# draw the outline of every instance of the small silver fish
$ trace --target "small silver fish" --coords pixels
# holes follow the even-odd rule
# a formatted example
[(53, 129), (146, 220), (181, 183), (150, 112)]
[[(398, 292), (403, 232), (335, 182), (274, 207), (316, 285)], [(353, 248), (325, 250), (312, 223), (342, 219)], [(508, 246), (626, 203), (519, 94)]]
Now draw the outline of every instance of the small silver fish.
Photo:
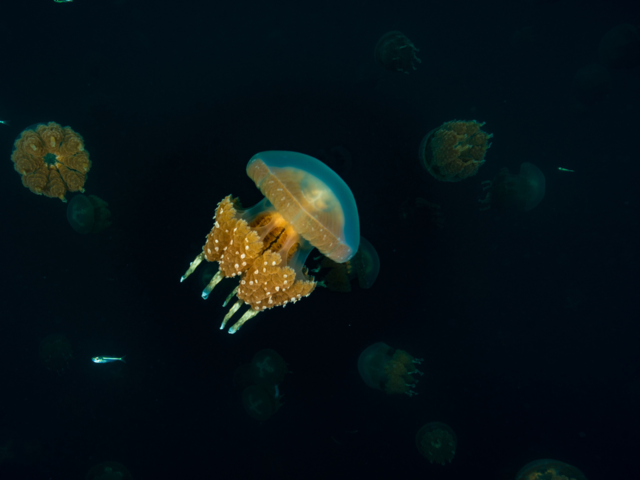
[(98, 363), (99, 364), (113, 362), (118, 361), (123, 361), (121, 362), (126, 363), (124, 360), (125, 356), (121, 357), (105, 357), (99, 356), (97, 357), (93, 357), (92, 360), (94, 363)]

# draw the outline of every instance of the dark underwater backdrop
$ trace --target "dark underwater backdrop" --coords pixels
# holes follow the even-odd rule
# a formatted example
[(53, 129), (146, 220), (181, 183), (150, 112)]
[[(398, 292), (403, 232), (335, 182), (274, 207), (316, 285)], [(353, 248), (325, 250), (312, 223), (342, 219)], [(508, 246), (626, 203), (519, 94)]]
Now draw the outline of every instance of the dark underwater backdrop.
[[(137, 478), (362, 478), (513, 479), (527, 462), (548, 458), (574, 465), (589, 479), (633, 478), (638, 446), (638, 285), (640, 69), (633, 65), (610, 69), (597, 54), (604, 34), (620, 24), (640, 25), (636, 2), (607, 0), (418, 2), (414, 1), (245, 2), (114, 0), (34, 1), (1, 3), (0, 121), (0, 152), (4, 152), (0, 191), (2, 288), (0, 322), (0, 479), (81, 479), (101, 461), (120, 462)], [(199, 271), (181, 285), (180, 278), (202, 247), (218, 202), (231, 193), (249, 207), (262, 198), (244, 168), (255, 152), (286, 149), (318, 156), (336, 146), (351, 154), (352, 165), (336, 167), (358, 201), (361, 233), (376, 247), (381, 271), (373, 287), (341, 294), (320, 288), (298, 304), (261, 313), (233, 336), (219, 330), (223, 302), (235, 283), (227, 279), (204, 302)], [(52, 120), (81, 134), (93, 162), (84, 189), (108, 202), (113, 225), (98, 234), (80, 235), (67, 224), (66, 204), (25, 189), (10, 159), (15, 140), (27, 126)], [(484, 121), (493, 143), (476, 175), (457, 183), (436, 181), (418, 162), (418, 146), (425, 133), (452, 119)], [(290, 372), (279, 386), (283, 406), (262, 423), (248, 416), (233, 380), (236, 369), (266, 347), (281, 354)], [(389, 395), (366, 386), (356, 368), (361, 351), (379, 341), (423, 359), (417, 396)], [(535, 164), (546, 176), (546, 196), (534, 210), (522, 213), (481, 211), (482, 181), (492, 180), (503, 166), (516, 173), (522, 161)], [(409, 75), (387, 71), (373, 60), (377, 40), (391, 29), (401, 31), (416, 45), (422, 63)], [(416, 449), (415, 435), (424, 424), (436, 421), (450, 425), (459, 440), (454, 460), (445, 466), (430, 464)], [(59, 373), (48, 368), (40, 349), (50, 335), (62, 335), (73, 356)], [(585, 95), (576, 90), (576, 72), (595, 62), (607, 68), (606, 86)], [(439, 212), (408, 208), (418, 197), (440, 206)], [(92, 356), (126, 356), (126, 363), (94, 364)]]

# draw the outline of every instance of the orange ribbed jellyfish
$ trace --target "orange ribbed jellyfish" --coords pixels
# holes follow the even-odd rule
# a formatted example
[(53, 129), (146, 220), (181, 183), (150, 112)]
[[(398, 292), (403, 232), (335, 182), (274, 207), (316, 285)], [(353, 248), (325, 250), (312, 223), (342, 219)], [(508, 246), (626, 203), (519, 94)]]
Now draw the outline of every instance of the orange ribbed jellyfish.
[(365, 349), (361, 354), (358, 360), (358, 369), (361, 376), (367, 385), (375, 389), (383, 390), (389, 394), (397, 394), (418, 395), (412, 389), (418, 381), (413, 376), (414, 374), (423, 375), (414, 365), (422, 363), (422, 359), (415, 358), (405, 351), (393, 348), (382, 342), (378, 342)]
[(474, 121), (455, 121), (445, 122), (442, 126), (427, 133), (422, 140), (419, 151), (420, 161), (424, 168), (435, 178), (441, 181), (457, 182), (476, 174), (480, 166), (485, 162), (484, 158), (487, 150), (491, 145), (488, 140), (494, 135), (485, 133), (481, 128), (484, 124)]
[(21, 174), (23, 185), (36, 194), (59, 199), (66, 203), (65, 195), (67, 192), (84, 191), (83, 187), (91, 164), (88, 153), (84, 148), (83, 138), (69, 127), (62, 127), (53, 121), (47, 124), (37, 124), (24, 130), (14, 144), (14, 150), (11, 157), (16, 171)]
[(228, 331), (234, 334), (247, 321), (262, 311), (279, 305), (285, 306), (307, 296), (314, 290), (316, 283), (303, 264), (314, 247), (326, 256), (339, 263), (349, 261), (359, 248), (359, 222), (357, 208), (351, 190), (338, 175), (317, 159), (295, 152), (271, 151), (254, 155), (247, 165), (247, 173), (266, 198), (250, 209), (242, 209), (238, 200), (229, 195), (219, 203), (215, 215), (215, 223), (200, 254), (195, 259), (181, 280), (186, 279), (203, 260), (219, 262), (219, 269), (201, 295), (206, 299), (214, 287), (225, 277), (240, 277), (239, 284), (224, 304), (235, 294), (238, 299), (222, 321), (221, 330), (243, 303), (251, 307)]

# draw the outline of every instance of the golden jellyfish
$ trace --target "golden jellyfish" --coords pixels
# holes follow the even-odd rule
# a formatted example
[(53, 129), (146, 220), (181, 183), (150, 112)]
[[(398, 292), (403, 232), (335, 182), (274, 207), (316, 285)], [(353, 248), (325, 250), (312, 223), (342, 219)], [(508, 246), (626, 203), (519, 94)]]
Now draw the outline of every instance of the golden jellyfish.
[(503, 211), (510, 211), (525, 212), (534, 209), (541, 201), (545, 194), (545, 177), (538, 167), (528, 162), (523, 162), (520, 167), (520, 171), (518, 175), (514, 175), (509, 173), (507, 168), (501, 169), (496, 177), (493, 181), (482, 181), (483, 190), (487, 192), (486, 197), (480, 200), (483, 205), (480, 210), (486, 210), (493, 207)]
[(351, 292), (351, 280), (357, 278), (361, 288), (366, 289), (371, 288), (378, 276), (380, 267), (380, 261), (376, 250), (370, 242), (361, 236), (359, 249), (355, 256), (349, 261), (339, 264), (328, 258), (324, 258), (320, 267), (329, 269), (323, 280), (323, 285), (332, 291), (343, 292)]
[(34, 193), (52, 198), (58, 198), (66, 202), (65, 196), (67, 192), (84, 192), (83, 188), (91, 163), (88, 152), (84, 148), (84, 139), (69, 127), (62, 127), (53, 121), (47, 124), (37, 124), (26, 129), (22, 132), (14, 144), (14, 150), (11, 157), (16, 171), (22, 176), (23, 185), (28, 188)]
[(378, 342), (365, 349), (361, 354), (358, 360), (358, 370), (365, 383), (372, 388), (382, 390), (389, 394), (406, 394), (410, 396), (418, 394), (413, 389), (418, 380), (412, 377), (417, 374), (422, 375), (415, 365), (420, 364), (423, 360), (415, 358), (405, 351), (393, 348), (382, 342)]
[(110, 217), (111, 213), (108, 209), (108, 203), (94, 195), (85, 196), (81, 194), (75, 196), (68, 204), (67, 209), (67, 218), (70, 224), (75, 231), (82, 234), (94, 233), (98, 233), (111, 225)]
[(529, 463), (520, 470), (516, 476), (516, 480), (586, 480), (585, 476), (580, 470), (575, 467), (559, 461), (550, 459), (541, 459)]
[(317, 159), (300, 153), (283, 151), (268, 151), (253, 155), (245, 170), (266, 198), (247, 210), (242, 208), (238, 199), (228, 195), (218, 204), (214, 218), (215, 222), (201, 253), (196, 257), (181, 280), (185, 280), (203, 260), (219, 263), (219, 270), (202, 293), (203, 298), (207, 298), (212, 290), (224, 277), (239, 277), (239, 284), (232, 292), (225, 304), (235, 295), (237, 300), (222, 321), (221, 330), (242, 305), (246, 304), (250, 307), (228, 331), (233, 334), (245, 323), (263, 310), (296, 302), (312, 293), (316, 285), (304, 264), (311, 250), (315, 247), (324, 255), (339, 263), (349, 261), (359, 248), (359, 217), (354, 197), (346, 183), (332, 170)]
[(435, 178), (440, 181), (457, 182), (476, 174), (480, 166), (485, 163), (485, 154), (492, 144), (488, 141), (494, 136), (485, 132), (480, 128), (485, 124), (474, 121), (454, 121), (446, 122), (441, 126), (431, 131), (423, 137), (419, 150), (419, 156), (422, 166)]
[(268, 420), (279, 408), (281, 405), (279, 401), (277, 388), (273, 386), (269, 387), (265, 387), (254, 385), (245, 388), (242, 394), (242, 399), (243, 405), (248, 414), (253, 418), (260, 421)]
[(251, 377), (254, 383), (260, 386), (267, 387), (274, 386), (282, 382), (287, 371), (286, 364), (284, 360), (278, 353), (271, 349), (265, 349), (256, 353), (253, 358), (251, 364)]
[(446, 424), (439, 422), (432, 422), (423, 426), (416, 434), (416, 445), (419, 452), (432, 463), (437, 463), (444, 465), (448, 462), (450, 463), (454, 457), (457, 445), (457, 439), (453, 430)]
[(398, 31), (389, 31), (382, 36), (377, 43), (374, 52), (374, 57), (378, 65), (388, 70), (396, 72), (409, 73), (416, 70), (418, 65), (421, 61), (416, 54), (419, 50), (415, 46), (405, 35)]
[(54, 334), (46, 337), (41, 341), (39, 354), (43, 362), (48, 370), (56, 371), (59, 375), (66, 368), (73, 357), (73, 352), (70, 340), (66, 336), (59, 334)]

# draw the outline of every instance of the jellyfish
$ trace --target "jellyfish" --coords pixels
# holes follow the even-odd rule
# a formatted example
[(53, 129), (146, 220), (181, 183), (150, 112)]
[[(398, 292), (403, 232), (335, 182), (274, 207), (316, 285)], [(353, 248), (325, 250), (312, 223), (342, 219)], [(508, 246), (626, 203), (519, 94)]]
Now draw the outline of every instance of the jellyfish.
[(256, 353), (253, 358), (251, 364), (251, 377), (254, 383), (263, 387), (273, 387), (282, 382), (287, 371), (286, 364), (284, 360), (278, 353), (271, 349), (265, 349)]
[(422, 62), (415, 53), (419, 51), (415, 46), (405, 35), (398, 31), (389, 31), (382, 36), (377, 43), (374, 52), (374, 58), (379, 65), (388, 70), (396, 72), (409, 73), (416, 70), (418, 64)]
[(361, 354), (358, 360), (358, 370), (365, 383), (371, 388), (383, 390), (388, 394), (406, 394), (410, 396), (418, 394), (413, 389), (418, 380), (413, 378), (414, 374), (423, 375), (415, 366), (423, 361), (413, 357), (405, 351), (392, 348), (381, 341), (365, 349)]
[(46, 337), (40, 342), (40, 357), (48, 370), (56, 371), (59, 375), (68, 366), (69, 362), (73, 357), (73, 353), (70, 340), (65, 336), (60, 334), (54, 334)]
[(457, 439), (453, 430), (446, 424), (439, 422), (431, 422), (420, 428), (416, 435), (416, 445), (419, 452), (432, 463), (436, 462), (444, 466), (448, 462), (450, 463), (454, 457), (457, 444)]
[(493, 181), (482, 181), (483, 191), (487, 192), (486, 197), (480, 200), (483, 205), (480, 210), (486, 210), (493, 206), (498, 209), (504, 211), (513, 211), (524, 212), (532, 210), (540, 203), (544, 196), (545, 192), (545, 178), (543, 173), (534, 165), (525, 161), (520, 167), (520, 171), (518, 175), (513, 175), (509, 173), (507, 168), (502, 168), (496, 177)]
[(583, 66), (576, 74), (573, 83), (573, 89), (576, 97), (579, 102), (586, 106), (591, 106), (603, 100), (609, 91), (610, 81), (610, 74), (604, 66), (597, 64)]
[(530, 462), (521, 469), (516, 476), (516, 480), (539, 480), (543, 479), (548, 480), (587, 480), (582, 472), (575, 467), (556, 460), (546, 459), (542, 459), (536, 461)]
[(23, 185), (36, 194), (59, 199), (66, 203), (65, 193), (70, 192), (84, 192), (83, 188), (91, 163), (88, 152), (84, 148), (83, 138), (68, 126), (63, 128), (54, 121), (47, 124), (36, 124), (24, 130), (14, 143), (14, 150), (11, 157), (16, 171), (22, 176)]
[(242, 394), (242, 399), (243, 405), (248, 414), (253, 418), (260, 421), (264, 421), (268, 419), (278, 410), (281, 405), (277, 396), (277, 393), (274, 386), (266, 388), (256, 385), (245, 388)]
[(422, 166), (435, 178), (440, 181), (457, 182), (476, 174), (480, 166), (485, 163), (485, 155), (487, 150), (492, 145), (488, 141), (494, 136), (485, 132), (480, 128), (485, 124), (474, 121), (455, 121), (445, 122), (442, 126), (431, 131), (423, 137), (419, 151), (419, 155)]
[(340, 292), (351, 292), (351, 287), (350, 282), (357, 277), (359, 286), (364, 289), (371, 288), (378, 276), (380, 265), (379, 257), (375, 249), (368, 240), (361, 236), (360, 239), (360, 245), (358, 251), (351, 260), (341, 264), (337, 263), (330, 259), (325, 257), (321, 264), (321, 268), (325, 268), (329, 269), (323, 280), (325, 286), (330, 290)]
[(636, 27), (630, 24), (621, 24), (611, 29), (604, 35), (599, 44), (598, 53), (600, 60), (609, 67), (614, 69), (633, 68), (640, 65), (640, 35)]
[(117, 462), (111, 461), (107, 461), (94, 466), (87, 473), (85, 477), (86, 480), (132, 480), (133, 477), (129, 470), (123, 465)]
[(68, 204), (67, 209), (67, 218), (70, 224), (75, 231), (82, 234), (97, 233), (111, 225), (110, 217), (111, 213), (108, 209), (108, 203), (94, 195), (85, 196), (81, 194), (77, 194)]
[(236, 323), (229, 328), (229, 333), (236, 333), (242, 325), (262, 311), (278, 306), (284, 306), (309, 296), (317, 284), (303, 264), (314, 246), (324, 255), (339, 263), (349, 261), (358, 250), (360, 237), (357, 207), (351, 190), (337, 174), (317, 159), (300, 153), (281, 151), (270, 151), (253, 155), (247, 166), (247, 173), (266, 198), (250, 209), (243, 209), (238, 199), (228, 195), (217, 206), (214, 225), (201, 252), (191, 264), (181, 281), (187, 278), (203, 260), (219, 262), (219, 269), (201, 295), (206, 299), (212, 290), (224, 277), (239, 277), (239, 283), (229, 296), (225, 306), (234, 295), (238, 298), (223, 320), (220, 329), (224, 328), (231, 317), (244, 303), (250, 307)]

